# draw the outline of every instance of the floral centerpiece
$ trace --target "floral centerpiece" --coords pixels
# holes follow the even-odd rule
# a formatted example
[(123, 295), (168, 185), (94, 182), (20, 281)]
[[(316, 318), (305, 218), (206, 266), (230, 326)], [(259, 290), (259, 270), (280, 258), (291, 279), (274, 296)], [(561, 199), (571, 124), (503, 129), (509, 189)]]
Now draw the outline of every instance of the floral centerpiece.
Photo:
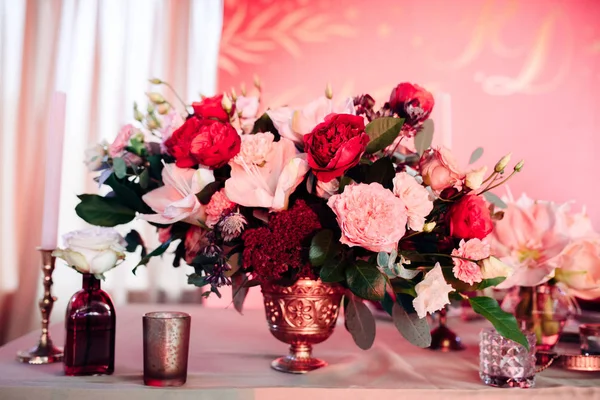
[(600, 297), (600, 235), (594, 231), (590, 220), (585, 211), (573, 212), (570, 203), (558, 204), (547, 201), (535, 201), (524, 195), (516, 201), (511, 196), (506, 199), (507, 205), (503, 220), (498, 222), (490, 241), (493, 250), (500, 259), (514, 269), (514, 273), (497, 287), (504, 289), (512, 289), (501, 306), (507, 311), (513, 312), (519, 321), (530, 330), (536, 333), (538, 348), (548, 351), (556, 344), (567, 320), (578, 309), (574, 297), (585, 299), (594, 299)]
[[(142, 246), (140, 266), (174, 246), (174, 267), (184, 261), (193, 268), (188, 282), (219, 296), (221, 286), (233, 285), (233, 304), (240, 310), (248, 287), (262, 285), (266, 301), (269, 284), (288, 289), (301, 282), (319, 282), (328, 287), (346, 289), (344, 304), (346, 326), (359, 346), (366, 349), (374, 343), (375, 321), (363, 300), (376, 301), (390, 314), (402, 335), (416, 345), (427, 347), (431, 340), (426, 316), (447, 306), (451, 298), (468, 299), (474, 310), (490, 320), (502, 335), (528, 346), (513, 316), (501, 310), (496, 301), (487, 297), (470, 297), (466, 294), (500, 283), (510, 271), (505, 264), (492, 256), (486, 238), (493, 230), (493, 220), (502, 217), (482, 195), (494, 198), (489, 191), (523, 168), (522, 161), (513, 167), (509, 177), (505, 176), (510, 156), (502, 158), (487, 177), (485, 168), (467, 171), (460, 167), (446, 147), (430, 147), (434, 124), (428, 119), (434, 105), (433, 95), (417, 85), (402, 83), (392, 90), (390, 100), (378, 108), (370, 95), (336, 99), (328, 86), (325, 95), (302, 107), (269, 108), (259, 117), (261, 84), (255, 80), (256, 95), (230, 93), (206, 98), (176, 110), (159, 92), (148, 93), (149, 104), (145, 115), (134, 106), (136, 124), (123, 127), (112, 144), (99, 144), (88, 151), (88, 167), (100, 173), (96, 180), (113, 189), (106, 197), (85, 193), (75, 211), (92, 225), (113, 226), (141, 218), (156, 226), (162, 244), (148, 253), (138, 232), (127, 234), (129, 252)], [(340, 299), (317, 318), (335, 321)], [(294, 304), (297, 318), (313, 318)], [(159, 79), (151, 79), (151, 84), (167, 85)]]

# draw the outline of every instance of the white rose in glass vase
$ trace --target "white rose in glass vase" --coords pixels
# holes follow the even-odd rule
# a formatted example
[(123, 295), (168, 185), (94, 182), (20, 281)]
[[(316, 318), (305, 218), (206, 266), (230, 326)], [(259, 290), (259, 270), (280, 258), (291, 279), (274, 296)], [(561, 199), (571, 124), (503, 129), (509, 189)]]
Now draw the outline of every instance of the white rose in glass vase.
[(114, 228), (93, 227), (91, 228), (70, 232), (63, 236), (64, 249), (57, 249), (53, 252), (53, 256), (63, 259), (67, 264), (79, 272), (86, 274), (92, 274), (100, 279), (104, 278), (103, 274), (107, 271), (117, 266), (119, 262), (125, 258), (125, 247), (126, 243), (124, 239)]

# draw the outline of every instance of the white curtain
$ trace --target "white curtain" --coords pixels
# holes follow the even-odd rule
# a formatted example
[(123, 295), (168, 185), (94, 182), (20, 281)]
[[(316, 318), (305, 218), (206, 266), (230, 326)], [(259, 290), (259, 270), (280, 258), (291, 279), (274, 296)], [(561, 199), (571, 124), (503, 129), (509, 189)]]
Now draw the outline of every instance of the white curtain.
[[(0, 206), (0, 344), (36, 327), (40, 320), (37, 304), (40, 293), (40, 258), (35, 249), (40, 240), (43, 195), (44, 137), (50, 98), (54, 91), (65, 91), (67, 100), (59, 230), (60, 234), (86, 226), (75, 214), (76, 194), (98, 191), (83, 163), (84, 150), (90, 144), (103, 139), (112, 141), (120, 126), (132, 120), (132, 107), (134, 100), (143, 108), (146, 104), (145, 92), (162, 91), (167, 99), (176, 101), (170, 92), (150, 85), (146, 78), (158, 77), (170, 83), (187, 102), (198, 98), (199, 94), (212, 95), (216, 91), (217, 61), (223, 14), (222, 0), (0, 0)], [(110, 272), (104, 285), (118, 305), (128, 302), (136, 292), (143, 294), (141, 301), (180, 301), (183, 295), (192, 294), (188, 300), (196, 299), (197, 291), (186, 285), (186, 266), (174, 271), (167, 260), (154, 262), (134, 276), (130, 273), (135, 256), (130, 262)], [(80, 276), (59, 262), (54, 275), (54, 294), (58, 297), (52, 321), (62, 320), (68, 297), (81, 287)], [(143, 223), (133, 223), (121, 231), (124, 233), (134, 226), (147, 238), (155, 238), (155, 234)]]

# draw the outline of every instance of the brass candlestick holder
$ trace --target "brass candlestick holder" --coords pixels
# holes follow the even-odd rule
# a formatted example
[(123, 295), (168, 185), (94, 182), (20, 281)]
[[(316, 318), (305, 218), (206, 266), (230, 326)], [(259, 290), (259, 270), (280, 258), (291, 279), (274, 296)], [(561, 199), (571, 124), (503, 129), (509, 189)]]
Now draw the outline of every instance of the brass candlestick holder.
[(24, 363), (35, 364), (46, 364), (63, 361), (63, 353), (62, 349), (55, 347), (53, 343), (48, 329), (51, 311), (56, 298), (51, 294), (52, 280), (52, 275), (55, 265), (55, 259), (52, 255), (53, 250), (48, 250), (40, 249), (42, 257), (42, 268), (44, 283), (44, 298), (40, 300), (39, 305), (42, 316), (42, 330), (39, 342), (36, 346), (28, 350), (20, 351), (17, 354), (17, 360)]
[(429, 348), (432, 350), (436, 350), (444, 352), (447, 352), (464, 350), (464, 346), (456, 333), (447, 327), (447, 308), (445, 307), (439, 311), (439, 326), (431, 331), (432, 342)]

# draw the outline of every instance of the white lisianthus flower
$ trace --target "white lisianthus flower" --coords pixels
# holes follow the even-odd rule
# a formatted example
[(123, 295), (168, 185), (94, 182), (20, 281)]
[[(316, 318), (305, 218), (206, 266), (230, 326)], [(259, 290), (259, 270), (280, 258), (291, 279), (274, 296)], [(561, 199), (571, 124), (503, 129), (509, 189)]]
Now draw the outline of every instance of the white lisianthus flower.
[(511, 275), (513, 271), (511, 267), (494, 256), (491, 256), (481, 261), (480, 260), (481, 271), (483, 279), (491, 279), (501, 277), (507, 277)]
[(119, 261), (125, 259), (125, 240), (114, 228), (93, 227), (92, 228), (71, 232), (63, 236), (64, 249), (57, 249), (53, 252), (53, 256), (63, 259), (70, 266), (81, 273), (94, 274), (97, 278), (104, 279), (103, 274), (118, 265)]
[(453, 287), (445, 281), (441, 267), (439, 263), (436, 263), (433, 269), (426, 274), (423, 280), (416, 285), (415, 289), (417, 296), (413, 301), (413, 305), (420, 319), (426, 317), (427, 313), (432, 313), (440, 310), (446, 305), (450, 303), (448, 294), (454, 291)]
[(486, 172), (487, 172), (487, 165), (482, 167), (471, 171), (466, 174), (466, 183), (465, 183), (467, 187), (473, 190), (477, 190), (482, 186)]
[(104, 141), (103, 142), (97, 143), (87, 148), (84, 153), (84, 161), (89, 171), (98, 171), (102, 169), (106, 162), (107, 148), (108, 144)]

